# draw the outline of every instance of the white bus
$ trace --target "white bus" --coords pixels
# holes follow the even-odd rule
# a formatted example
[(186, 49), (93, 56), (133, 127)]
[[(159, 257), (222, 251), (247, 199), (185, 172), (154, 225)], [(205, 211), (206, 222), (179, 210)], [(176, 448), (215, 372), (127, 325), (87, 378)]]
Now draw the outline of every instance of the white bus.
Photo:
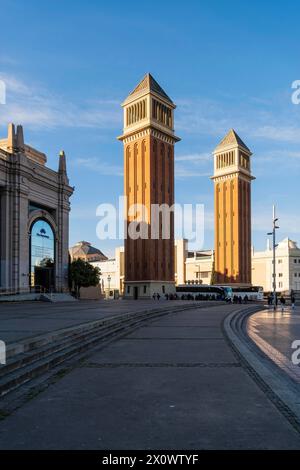
[(236, 287), (233, 286), (232, 288), (233, 300), (235, 296), (237, 297), (241, 297), (243, 301), (246, 296), (247, 296), (248, 300), (261, 301), (265, 300), (264, 299), (264, 294), (263, 287), (260, 286)]
[(219, 286), (210, 285), (206, 285), (200, 284), (202, 285), (192, 284), (184, 284), (176, 286), (176, 292), (178, 297), (186, 300), (190, 299), (201, 300), (226, 300), (227, 295), (224, 288)]

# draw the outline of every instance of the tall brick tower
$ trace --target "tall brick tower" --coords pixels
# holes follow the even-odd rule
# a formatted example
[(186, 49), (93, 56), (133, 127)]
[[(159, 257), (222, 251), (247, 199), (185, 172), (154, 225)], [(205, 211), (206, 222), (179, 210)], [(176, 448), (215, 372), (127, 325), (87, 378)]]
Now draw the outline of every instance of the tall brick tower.
[(251, 285), (251, 182), (254, 178), (251, 174), (251, 151), (232, 128), (214, 151), (214, 174), (213, 178), (215, 190), (215, 261), (216, 283), (221, 284), (230, 284), (235, 283), (243, 285)]
[[(124, 296), (128, 298), (149, 298), (155, 293), (162, 295), (175, 291), (174, 277), (174, 214), (171, 213), (169, 222), (170, 236), (167, 240), (163, 235), (160, 215), (157, 234), (153, 239), (152, 229), (154, 222), (151, 209), (153, 204), (173, 206), (174, 202), (174, 144), (180, 139), (174, 135), (174, 110), (176, 106), (160, 86), (150, 74), (147, 74), (122, 104), (124, 111), (124, 126), (123, 135), (118, 138), (124, 143), (124, 192), (127, 201), (125, 205), (125, 264)], [(136, 231), (141, 230), (144, 234), (142, 238), (132, 238), (129, 226), (136, 222)], [(134, 205), (143, 205), (144, 209), (135, 210)]]

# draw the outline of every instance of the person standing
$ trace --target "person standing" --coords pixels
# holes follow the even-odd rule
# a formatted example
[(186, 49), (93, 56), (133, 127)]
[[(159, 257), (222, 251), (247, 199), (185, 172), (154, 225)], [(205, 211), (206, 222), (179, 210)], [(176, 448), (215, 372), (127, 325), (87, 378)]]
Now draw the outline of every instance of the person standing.
[(293, 295), (291, 296), (291, 300), (292, 310), (296, 309), (295, 308), (295, 296)]
[(280, 301), (281, 306), (281, 310), (282, 314), (284, 312), (285, 300), (284, 296), (282, 295), (281, 294)]

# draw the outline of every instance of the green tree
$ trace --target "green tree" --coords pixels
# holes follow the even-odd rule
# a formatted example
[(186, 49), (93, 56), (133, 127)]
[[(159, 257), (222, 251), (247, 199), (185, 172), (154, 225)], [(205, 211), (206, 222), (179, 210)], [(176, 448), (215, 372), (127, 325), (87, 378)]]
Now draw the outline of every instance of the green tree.
[(216, 284), (216, 278), (215, 265), (215, 261), (213, 258), (212, 268), (211, 279), (210, 284), (212, 285)]
[(78, 299), (80, 296), (80, 288), (83, 287), (97, 286), (100, 281), (100, 276), (101, 272), (100, 269), (81, 259), (78, 259), (71, 262), (70, 267), (70, 280), (72, 285), (75, 290), (76, 296)]

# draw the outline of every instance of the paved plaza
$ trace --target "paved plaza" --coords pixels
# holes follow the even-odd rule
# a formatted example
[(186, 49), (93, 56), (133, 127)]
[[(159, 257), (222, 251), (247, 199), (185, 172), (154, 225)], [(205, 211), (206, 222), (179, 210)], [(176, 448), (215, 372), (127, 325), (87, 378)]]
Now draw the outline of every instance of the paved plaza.
[(288, 375), (288, 377), (300, 385), (300, 367), (292, 363), (292, 356), (296, 349), (292, 347), (293, 341), (300, 341), (300, 308), (298, 305), (294, 310), (289, 306), (282, 311), (279, 306), (274, 313), (273, 308), (256, 313), (248, 319), (247, 330), (248, 334), (260, 349), (265, 354), (280, 368), (282, 372)]
[[(246, 307), (238, 305), (221, 305), (169, 314), (159, 318), (146, 321), (140, 328), (93, 354), (75, 368), (0, 422), (0, 448), (5, 449), (209, 449), (300, 449), (300, 434), (271, 401), (255, 380), (251, 377), (241, 361), (231, 348), (223, 332), (223, 320), (230, 313)], [(91, 307), (87, 309), (87, 316), (97, 315), (95, 309)], [(51, 314), (47, 312), (47, 322), (51, 320)], [(80, 314), (76, 309), (72, 315)]]
[(187, 301), (144, 300), (134, 301), (121, 300), (103, 300), (55, 303), (51, 304), (47, 302), (22, 302), (0, 303), (0, 339), (4, 341), (8, 344), (39, 335), (45, 334), (57, 330), (118, 315), (151, 309), (162, 308), (173, 305), (177, 307), (184, 304), (191, 304)]

